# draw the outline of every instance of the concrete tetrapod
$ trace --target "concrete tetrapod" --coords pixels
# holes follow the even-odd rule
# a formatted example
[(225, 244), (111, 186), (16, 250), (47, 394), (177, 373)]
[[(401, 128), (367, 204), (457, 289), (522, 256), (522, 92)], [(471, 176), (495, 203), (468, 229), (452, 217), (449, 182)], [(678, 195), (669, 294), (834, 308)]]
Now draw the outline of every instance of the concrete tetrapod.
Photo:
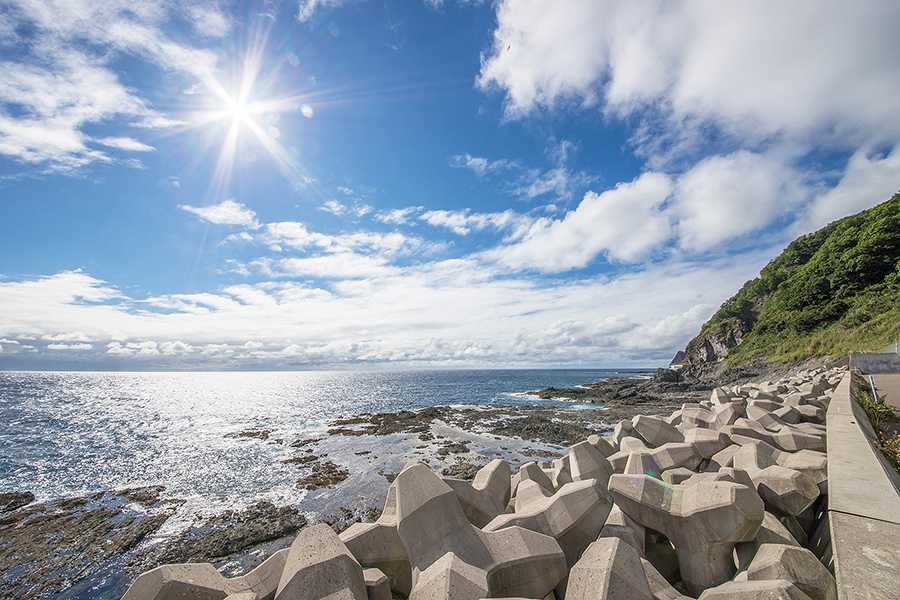
[(570, 447), (569, 454), (570, 473), (573, 481), (595, 480), (604, 491), (607, 487), (609, 478), (613, 473), (613, 468), (605, 456), (588, 441), (584, 441)]
[(669, 424), (663, 419), (659, 417), (644, 415), (638, 415), (632, 418), (632, 425), (635, 432), (648, 444), (652, 447), (658, 447), (664, 444), (672, 442), (684, 442), (684, 435), (675, 427)]
[(123, 597), (127, 600), (167, 600), (177, 598), (190, 598), (200, 600), (209, 600), (235, 596), (239, 594), (249, 594), (252, 600), (272, 600), (276, 592), (289, 550), (285, 549), (275, 553), (254, 569), (245, 575), (229, 579), (221, 575), (212, 565), (205, 563), (174, 565), (164, 565), (141, 574), (128, 589)]
[(813, 600), (837, 600), (837, 592), (835, 579), (813, 553), (807, 549), (792, 545), (776, 544), (763, 544), (759, 548), (747, 570), (748, 581), (778, 579), (790, 581)]
[(730, 581), (717, 587), (709, 589), (699, 596), (699, 600), (812, 600), (804, 592), (790, 582), (782, 580), (771, 580), (767, 581)]
[(472, 482), (459, 479), (444, 478), (444, 481), (457, 493), (458, 499), (469, 521), (477, 527), (482, 527), (499, 514), (503, 513), (510, 499), (511, 485), (511, 470), (508, 463), (501, 459), (496, 459), (480, 469)]
[(469, 523), (452, 489), (448, 486), (423, 463), (411, 463), (396, 477), (398, 533), (413, 566), (413, 588), (409, 599), (474, 599), (482, 597), (517, 596), (544, 598), (566, 575), (566, 560), (558, 543), (553, 538), (518, 527), (510, 527), (499, 531), (483, 532)]
[(164, 565), (141, 574), (132, 584), (123, 596), (123, 600), (173, 600), (178, 599), (205, 600), (221, 600), (228, 596), (227, 587), (227, 579), (223, 576), (209, 563)]
[(571, 570), (565, 596), (566, 600), (593, 600), (600, 598), (607, 600), (654, 600), (646, 575), (642, 566), (640, 554), (633, 548), (618, 538), (610, 537), (600, 539), (590, 544), (581, 557)]
[(397, 531), (396, 504), (396, 486), (392, 483), (388, 490), (387, 496), (382, 514), (375, 523), (355, 523), (338, 536), (363, 567), (379, 569), (388, 577), (390, 588), (408, 596), (412, 588), (412, 575), (410, 562)]
[(301, 530), (291, 546), (274, 600), (310, 600), (327, 599), (367, 600), (366, 584), (362, 568), (333, 530), (325, 523)]
[(596, 480), (587, 480), (565, 484), (554, 496), (536, 500), (526, 505), (522, 511), (511, 514), (500, 515), (483, 528), (484, 532), (497, 531), (508, 527), (517, 526), (553, 537), (558, 542), (566, 557), (567, 568), (571, 568), (584, 548), (599, 536), (612, 507), (612, 500), (604, 488), (598, 488)]
[(732, 556), (735, 543), (754, 540), (764, 515), (764, 505), (757, 492), (743, 485), (726, 481), (698, 482), (692, 485), (670, 485), (645, 475), (613, 475), (608, 489), (623, 512), (642, 525), (660, 532), (668, 538), (675, 548), (683, 581), (689, 593), (696, 596), (706, 589), (730, 580), (736, 571)]
[(759, 494), (766, 503), (778, 511), (791, 516), (797, 516), (812, 505), (819, 496), (819, 487), (811, 477), (803, 473), (777, 465), (761, 444), (755, 443), (746, 443), (736, 452), (733, 459), (734, 468), (746, 471), (750, 476)]

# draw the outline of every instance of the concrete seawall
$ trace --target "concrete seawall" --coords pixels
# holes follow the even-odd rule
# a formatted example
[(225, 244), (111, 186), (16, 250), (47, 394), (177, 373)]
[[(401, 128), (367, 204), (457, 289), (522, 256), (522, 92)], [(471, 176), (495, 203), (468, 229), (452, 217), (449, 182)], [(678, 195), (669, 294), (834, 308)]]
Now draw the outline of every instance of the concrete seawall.
[(864, 411), (853, 399), (855, 385), (849, 372), (836, 389), (827, 413), (827, 439), (829, 504), (828, 508), (831, 536), (831, 549), (840, 599), (887, 599), (900, 597), (900, 477), (882, 456), (875, 444), (877, 437)]

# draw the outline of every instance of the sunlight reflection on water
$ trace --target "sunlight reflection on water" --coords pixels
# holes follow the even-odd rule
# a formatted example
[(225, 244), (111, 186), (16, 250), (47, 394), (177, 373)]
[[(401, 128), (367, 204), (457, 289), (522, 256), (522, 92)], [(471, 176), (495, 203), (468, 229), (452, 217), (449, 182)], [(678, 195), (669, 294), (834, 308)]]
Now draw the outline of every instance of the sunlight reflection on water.
[[(523, 371), (266, 372), (166, 373), (0, 373), (0, 491), (30, 490), (41, 500), (91, 493), (95, 491), (162, 484), (168, 488), (167, 495), (190, 499), (213, 510), (241, 506), (264, 498), (280, 504), (297, 503), (306, 493), (295, 486), (296, 470), (280, 462), (291, 455), (290, 441), (324, 433), (330, 420), (366, 412), (391, 412), (458, 403), (497, 404), (553, 404), (520, 393), (549, 386), (568, 387), (601, 380), (617, 373), (609, 370), (535, 370)], [(226, 436), (252, 428), (270, 431), (267, 441)]]

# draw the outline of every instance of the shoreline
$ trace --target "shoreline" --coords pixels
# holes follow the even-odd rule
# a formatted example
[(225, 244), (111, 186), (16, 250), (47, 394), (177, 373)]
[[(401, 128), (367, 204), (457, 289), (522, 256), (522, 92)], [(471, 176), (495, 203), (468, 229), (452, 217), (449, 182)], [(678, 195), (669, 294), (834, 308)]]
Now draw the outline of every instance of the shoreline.
[[(391, 481), (409, 460), (420, 460), (443, 475), (466, 479), (494, 458), (506, 460), (515, 469), (527, 462), (563, 456), (566, 447), (592, 434), (608, 434), (618, 422), (639, 414), (666, 415), (687, 402), (697, 402), (710, 383), (677, 385), (646, 379), (624, 379), (607, 384), (589, 384), (579, 388), (560, 388), (560, 394), (574, 389), (601, 390), (607, 403), (574, 402), (567, 407), (452, 405), (392, 413), (366, 414), (330, 422), (324, 436), (292, 440), (271, 440), (266, 430), (247, 430), (230, 435), (247, 443), (282, 443), (293, 450), (293, 456), (283, 462), (295, 465), (299, 484), (309, 491), (299, 503), (286, 506), (262, 503), (185, 522), (179, 511), (185, 500), (166, 497), (163, 489), (100, 492), (87, 499), (57, 499), (0, 514), (0, 542), (8, 543), (7, 534), (17, 528), (15, 515), (26, 515), (20, 520), (56, 514), (59, 518), (47, 520), (49, 529), (63, 521), (130, 520), (134, 531), (113, 530), (105, 533), (87, 527), (74, 529), (93, 542), (105, 543), (110, 534), (130, 543), (113, 547), (119, 552), (74, 565), (62, 561), (62, 565), (83, 575), (79, 580), (63, 581), (47, 577), (23, 586), (10, 579), (29, 563), (12, 565), (0, 555), (6, 574), (0, 581), (0, 592), (24, 598), (71, 598), (90, 597), (119, 598), (136, 575), (165, 562), (211, 562), (228, 577), (243, 575), (278, 550), (288, 547), (298, 530), (322, 522), (339, 532), (356, 522), (370, 522), (376, 520)], [(144, 502), (120, 502), (131, 494)], [(49, 533), (41, 529), (32, 533), (36, 539)], [(611, 388), (618, 388), (619, 398), (609, 397)]]

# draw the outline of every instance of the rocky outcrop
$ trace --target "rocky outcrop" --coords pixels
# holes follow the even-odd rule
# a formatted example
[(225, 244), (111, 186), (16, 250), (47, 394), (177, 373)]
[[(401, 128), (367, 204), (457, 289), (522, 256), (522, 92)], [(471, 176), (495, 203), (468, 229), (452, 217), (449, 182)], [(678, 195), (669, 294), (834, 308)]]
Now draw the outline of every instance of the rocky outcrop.
[(741, 343), (744, 337), (750, 330), (750, 325), (740, 319), (734, 319), (730, 325), (724, 324), (713, 330), (700, 335), (689, 342), (685, 352), (687, 361), (690, 366), (719, 362), (726, 358), (730, 350)]
[(827, 484), (827, 457), (819, 450), (825, 437), (824, 412), (842, 373), (817, 369), (776, 381), (716, 388), (703, 403), (685, 405), (666, 418), (639, 415), (620, 423), (609, 436), (592, 435), (552, 462), (526, 463), (515, 474), (499, 459), (478, 471), (473, 482), (441, 478), (423, 463), (410, 463), (394, 480), (378, 523), (353, 526), (338, 537), (324, 526), (302, 530), (289, 551), (278, 554), (246, 576), (227, 579), (208, 564), (168, 565), (140, 575), (126, 595), (126, 600), (205, 599), (261, 600), (389, 598), (389, 590), (412, 600), (476, 600), (489, 597), (562, 598), (635, 598), (680, 600), (687, 598), (836, 598), (836, 581), (807, 546), (821, 528), (818, 513)]

